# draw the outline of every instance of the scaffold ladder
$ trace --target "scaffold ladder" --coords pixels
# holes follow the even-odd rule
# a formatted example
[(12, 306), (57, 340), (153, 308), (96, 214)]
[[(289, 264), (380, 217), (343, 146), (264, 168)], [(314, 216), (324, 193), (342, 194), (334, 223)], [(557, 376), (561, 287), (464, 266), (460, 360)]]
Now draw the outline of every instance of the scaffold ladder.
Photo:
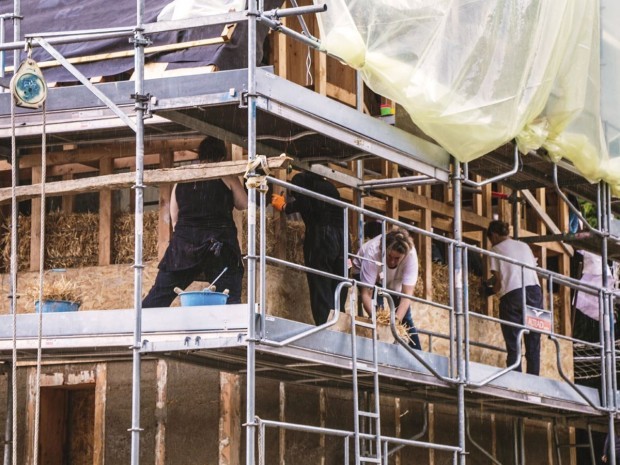
[[(380, 397), (379, 390), (378, 355), (378, 343), (376, 314), (377, 304), (375, 296), (373, 300), (373, 310), (370, 322), (357, 319), (353, 311), (351, 315), (352, 353), (352, 371), (354, 414), (354, 437), (355, 465), (367, 463), (381, 463)], [(372, 348), (370, 360), (359, 359), (358, 353), (357, 328), (365, 328), (370, 330)], [(372, 378), (372, 398), (367, 402), (363, 402), (365, 410), (360, 409), (360, 398), (364, 398), (360, 393), (359, 378)], [(365, 424), (369, 428), (362, 428)]]

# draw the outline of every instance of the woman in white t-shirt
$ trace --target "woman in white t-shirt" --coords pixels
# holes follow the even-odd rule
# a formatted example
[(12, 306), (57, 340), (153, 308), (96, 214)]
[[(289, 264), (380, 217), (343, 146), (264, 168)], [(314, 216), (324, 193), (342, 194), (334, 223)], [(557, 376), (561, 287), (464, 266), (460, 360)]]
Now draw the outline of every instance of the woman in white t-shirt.
[[(418, 260), (416, 251), (411, 237), (405, 229), (395, 229), (386, 234), (386, 282), (387, 289), (413, 296), (414, 291), (418, 276)], [(382, 270), (382, 236), (380, 235), (365, 243), (361, 248), (358, 254), (353, 260), (353, 274), (362, 282), (374, 285), (381, 283), (383, 277)], [(396, 319), (401, 322), (409, 328), (410, 346), (415, 349), (421, 349), (419, 337), (411, 316), (410, 306), (411, 300), (405, 297), (393, 296), (396, 307)], [(361, 292), (361, 298), (363, 307), (366, 313), (370, 315), (372, 310), (372, 288), (362, 287)]]

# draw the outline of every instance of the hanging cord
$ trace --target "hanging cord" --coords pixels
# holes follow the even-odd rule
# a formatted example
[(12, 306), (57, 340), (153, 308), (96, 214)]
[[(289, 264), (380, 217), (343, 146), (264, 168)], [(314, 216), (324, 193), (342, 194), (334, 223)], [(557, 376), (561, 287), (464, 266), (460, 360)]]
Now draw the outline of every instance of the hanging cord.
[(42, 350), (43, 311), (44, 301), (44, 297), (43, 293), (44, 287), (45, 241), (46, 194), (45, 190), (46, 178), (46, 104), (44, 100), (42, 108), (42, 142), (41, 165), (41, 182), (40, 233), (39, 274), (39, 302), (38, 325), (37, 354), (36, 371), (35, 404), (35, 424), (33, 454), (33, 465), (38, 465), (38, 458), (40, 423), (40, 400), (41, 394), (40, 389)]
[(311, 72), (312, 62), (312, 55), (311, 57), (312, 52), (310, 47), (309, 46), (307, 50), (306, 65), (306, 86), (312, 86), (313, 84), (313, 76)]
[(16, 280), (17, 276), (17, 219), (18, 221), (16, 190), (18, 168), (17, 165), (16, 144), (15, 129), (15, 103), (13, 98), (11, 98), (11, 148), (12, 146), (11, 161), (12, 193), (11, 206), (11, 246), (10, 269), (11, 301), (12, 325), (12, 435), (11, 439), (12, 443), (12, 465), (17, 465), (17, 372), (16, 368), (17, 362), (17, 320), (16, 316), (17, 312), (17, 284)]

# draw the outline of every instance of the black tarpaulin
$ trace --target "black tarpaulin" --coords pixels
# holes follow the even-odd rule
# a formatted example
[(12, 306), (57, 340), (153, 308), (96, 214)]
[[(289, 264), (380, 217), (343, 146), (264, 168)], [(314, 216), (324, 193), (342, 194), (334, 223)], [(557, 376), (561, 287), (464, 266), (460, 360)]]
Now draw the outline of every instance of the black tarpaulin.
[[(47, 32), (67, 32), (67, 36), (72, 31), (136, 26), (136, 3), (131, 1), (103, 0), (78, 1), (74, 0), (21, 0), (21, 29), (22, 39), (25, 35)], [(170, 68), (216, 65), (220, 70), (235, 69), (247, 67), (247, 23), (239, 23), (230, 40), (226, 43), (193, 47), (177, 51), (147, 54), (145, 62), (168, 62)], [(129, 37), (124, 37), (54, 46), (66, 58), (89, 56), (134, 49)], [(148, 36), (154, 46), (219, 37), (223, 30), (223, 24), (155, 34)], [(130, 56), (75, 65), (78, 70), (88, 78), (96, 76), (115, 76), (134, 69), (134, 57)], [(61, 66), (42, 69), (47, 82), (73, 82), (77, 79)], [(145, 0), (144, 23), (155, 22), (158, 14), (171, 0)], [(269, 29), (259, 24), (257, 35), (257, 64), (261, 63), (263, 56), (263, 44)], [(42, 48), (34, 48), (33, 57), (38, 63), (54, 59)], [(13, 2), (0, 2), (0, 15), (13, 13)], [(14, 41), (12, 21), (6, 21), (6, 42)], [(279, 7), (283, 0), (265, 0), (265, 10)], [(13, 53), (6, 52), (6, 66), (13, 66)]]

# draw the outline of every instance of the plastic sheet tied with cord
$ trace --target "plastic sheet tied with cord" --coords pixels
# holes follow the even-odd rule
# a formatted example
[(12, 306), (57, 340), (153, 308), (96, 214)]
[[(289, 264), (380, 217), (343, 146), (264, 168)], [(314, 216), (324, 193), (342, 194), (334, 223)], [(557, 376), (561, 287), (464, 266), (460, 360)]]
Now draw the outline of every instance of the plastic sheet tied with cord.
[[(461, 161), (473, 160), (516, 138), (522, 153), (543, 147), (556, 160), (563, 157), (571, 161), (586, 178), (592, 181), (605, 179), (620, 191), (620, 159), (610, 158), (601, 119), (601, 94), (599, 1), (593, 0), (323, 0), (328, 6), (327, 12), (318, 14), (322, 45), (325, 50), (360, 71), (366, 84), (376, 92), (400, 103), (410, 115), (416, 125)], [(607, 80), (608, 89), (618, 101), (620, 82), (616, 74), (615, 81)], [(615, 4), (606, 21), (617, 24), (620, 19), (619, 7)], [(620, 62), (618, 48), (606, 57)], [(620, 125), (616, 125), (614, 143), (619, 146)], [(619, 105), (615, 104), (614, 117), (618, 119)], [(619, 33), (612, 33), (617, 46)], [(618, 155), (619, 148), (614, 149), (611, 155)]]

